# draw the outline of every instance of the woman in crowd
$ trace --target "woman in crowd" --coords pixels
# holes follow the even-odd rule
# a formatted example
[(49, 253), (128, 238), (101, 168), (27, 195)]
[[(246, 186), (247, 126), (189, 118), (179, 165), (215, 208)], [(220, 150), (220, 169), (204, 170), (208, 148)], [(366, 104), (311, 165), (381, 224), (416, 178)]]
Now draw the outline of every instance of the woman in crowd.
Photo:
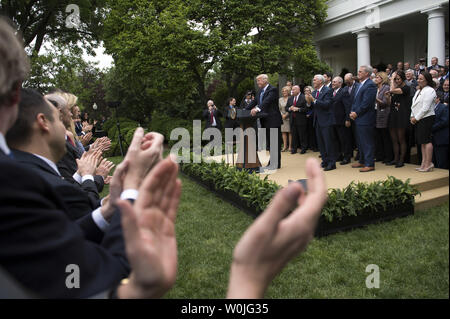
[(412, 103), (410, 122), (415, 126), (416, 132), (417, 144), (421, 144), (422, 161), (420, 167), (415, 169), (420, 172), (428, 172), (433, 170), (434, 166), (432, 160), (433, 149), (431, 135), (435, 117), (434, 109), (435, 103), (436, 93), (434, 89), (435, 84), (431, 76), (428, 72), (421, 73), (418, 79), (419, 89), (414, 96)]
[(294, 151), (292, 149), (292, 136), (290, 126), (290, 121), (289, 117), (290, 115), (286, 110), (286, 106), (290, 93), (291, 89), (289, 86), (285, 86), (282, 90), (282, 97), (279, 98), (279, 110), (281, 114), (283, 121), (281, 128), (282, 135), (284, 148), (283, 148), (282, 152), (290, 151)]
[(388, 75), (384, 72), (377, 73), (374, 81), (378, 88), (377, 92), (376, 101), (376, 161), (381, 161), (384, 163), (388, 163), (392, 162), (393, 158), (392, 143), (390, 135), (388, 126), (388, 122), (390, 110), (390, 106), (388, 103), (388, 99), (385, 94), (387, 92), (390, 90), (389, 81)]
[(394, 72), (391, 79), (390, 90), (386, 94), (387, 99), (391, 107), (388, 124), (393, 145), (394, 155), (394, 160), (385, 165), (395, 165), (396, 168), (403, 167), (408, 147), (406, 136), (406, 132), (410, 126), (411, 104), (411, 97), (410, 92), (411, 88), (405, 83), (406, 77), (404, 72), (400, 70), (399, 72)]
[(433, 162), (436, 168), (449, 169), (449, 119), (448, 104), (442, 103), (443, 97), (443, 92), (437, 92), (437, 96), (435, 105), (434, 109), (435, 111), (435, 120), (432, 129), (433, 158)]

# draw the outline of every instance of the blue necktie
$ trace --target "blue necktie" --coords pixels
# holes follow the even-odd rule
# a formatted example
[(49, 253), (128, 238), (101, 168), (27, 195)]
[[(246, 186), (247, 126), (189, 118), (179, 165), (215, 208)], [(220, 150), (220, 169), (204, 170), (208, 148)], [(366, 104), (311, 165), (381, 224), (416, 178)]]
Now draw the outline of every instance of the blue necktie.
[(7, 156), (11, 158), (12, 159), (14, 159), (14, 156), (12, 152), (10, 152)]
[(359, 85), (355, 93), (355, 99), (357, 95), (358, 95), (359, 91), (362, 86), (363, 85)]
[(260, 105), (262, 103), (264, 94), (264, 90), (263, 90), (260, 95)]

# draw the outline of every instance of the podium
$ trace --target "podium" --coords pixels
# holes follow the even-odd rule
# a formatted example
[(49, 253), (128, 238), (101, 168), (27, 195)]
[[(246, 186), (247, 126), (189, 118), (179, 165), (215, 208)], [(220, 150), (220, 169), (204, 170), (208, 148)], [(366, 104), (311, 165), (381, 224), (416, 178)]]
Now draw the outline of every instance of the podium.
[[(258, 171), (261, 166), (257, 152), (257, 147), (256, 138), (257, 140), (256, 129), (254, 138), (249, 138), (249, 136), (245, 134), (240, 135), (240, 140), (237, 161), (236, 167), (240, 169), (244, 169), (252, 171)], [(243, 132), (248, 128), (254, 128), (257, 118), (266, 118), (268, 114), (259, 112), (254, 116), (251, 115), (251, 111), (243, 109), (238, 109), (236, 118), (238, 121)]]

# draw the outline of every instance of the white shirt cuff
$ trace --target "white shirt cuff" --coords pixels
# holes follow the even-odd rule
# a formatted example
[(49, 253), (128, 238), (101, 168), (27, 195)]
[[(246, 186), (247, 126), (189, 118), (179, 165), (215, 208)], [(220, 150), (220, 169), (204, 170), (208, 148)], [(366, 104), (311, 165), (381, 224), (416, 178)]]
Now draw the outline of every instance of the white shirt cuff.
[(261, 112), (261, 109), (258, 107), (254, 107), (256, 108), (258, 112)]
[(138, 190), (132, 189), (126, 189), (128, 190), (124, 190), (121, 194), (120, 199), (124, 200), (129, 199), (136, 200), (138, 196), (139, 193)]
[(82, 183), (82, 179), (81, 175), (80, 175), (76, 172), (73, 176), (73, 178), (76, 182), (80, 184)]
[(109, 223), (104, 219), (102, 214), (101, 213), (101, 207), (98, 208), (92, 212), (92, 217), (96, 225), (97, 225), (104, 233), (109, 226)]
[(91, 175), (84, 175), (81, 180), (82, 180), (82, 183), (87, 180), (89, 180), (94, 181), (94, 177)]

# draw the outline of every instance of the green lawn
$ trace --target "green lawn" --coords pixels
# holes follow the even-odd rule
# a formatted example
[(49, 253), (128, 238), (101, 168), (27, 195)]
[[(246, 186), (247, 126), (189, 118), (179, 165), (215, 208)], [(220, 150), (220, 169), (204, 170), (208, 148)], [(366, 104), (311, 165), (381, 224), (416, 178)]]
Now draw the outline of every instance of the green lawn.
[[(416, 213), (412, 216), (377, 225), (372, 225), (366, 228), (313, 240), (307, 251), (292, 261), (274, 281), (266, 294), (266, 298), (449, 298), (449, 203), (432, 209)], [(182, 175), (183, 191), (176, 225), (179, 255), (179, 273), (174, 287), (165, 298), (223, 298), (226, 294), (228, 274), (233, 248), (245, 230), (252, 223), (252, 218)], [(369, 274), (364, 271), (369, 264), (377, 264), (380, 269), (380, 289), (368, 289), (365, 284), (366, 278)]]

